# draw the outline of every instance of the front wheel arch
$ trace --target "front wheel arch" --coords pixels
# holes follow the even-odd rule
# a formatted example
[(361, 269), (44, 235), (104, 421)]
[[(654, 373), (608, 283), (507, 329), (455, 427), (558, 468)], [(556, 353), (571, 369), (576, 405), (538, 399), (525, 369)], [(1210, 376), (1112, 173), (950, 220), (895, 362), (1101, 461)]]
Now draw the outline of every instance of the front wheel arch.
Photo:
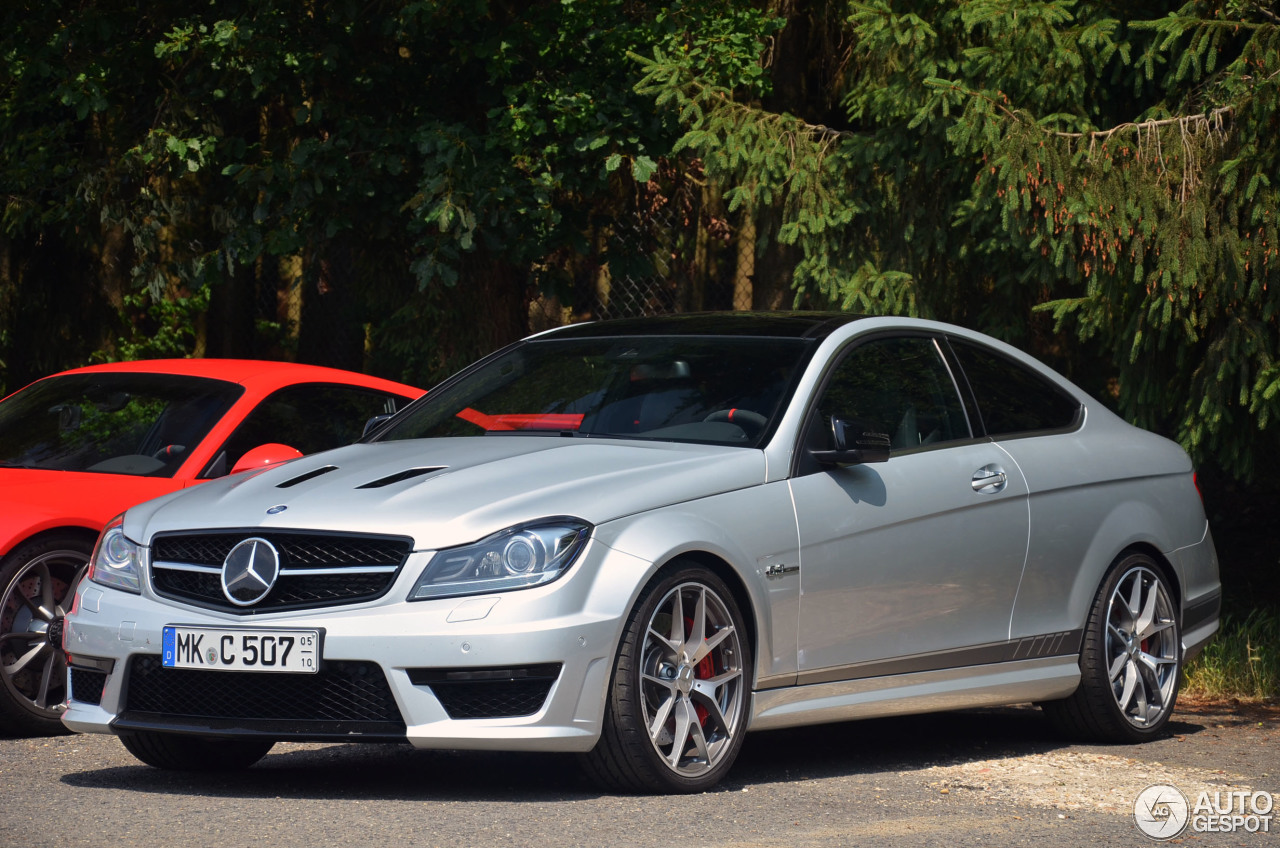
[[(757, 620), (755, 606), (746, 585), (738, 571), (724, 559), (710, 552), (695, 550), (681, 553), (656, 570), (654, 576), (682, 561), (695, 563), (709, 570), (725, 583), (730, 591), (739, 610), (743, 615), (752, 657), (759, 657), (759, 624)], [(747, 682), (749, 686), (754, 687), (754, 667)]]
[(728, 583), (696, 559), (680, 556), (665, 564), (645, 583), (628, 613), (609, 675), (600, 737), (592, 750), (579, 756), (584, 770), (600, 784), (621, 792), (704, 792), (724, 777), (739, 753), (749, 723), (753, 656), (747, 619)]
[(72, 527), (45, 530), (13, 546), (0, 560), (0, 635), (7, 637), (0, 651), (0, 661), (4, 666), (0, 683), (0, 717), (8, 729), (30, 735), (47, 735), (65, 732), (59, 718), (66, 687), (65, 661), (59, 635), (62, 616), (70, 610), (78, 581), (83, 577), (97, 535), (86, 528)]

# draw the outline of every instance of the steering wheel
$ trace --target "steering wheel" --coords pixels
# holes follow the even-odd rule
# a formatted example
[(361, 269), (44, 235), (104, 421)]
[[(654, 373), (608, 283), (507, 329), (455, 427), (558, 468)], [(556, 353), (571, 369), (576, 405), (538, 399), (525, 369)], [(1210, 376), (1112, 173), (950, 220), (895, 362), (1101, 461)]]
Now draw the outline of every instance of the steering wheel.
[(750, 410), (734, 408), (714, 411), (704, 418), (704, 422), (728, 422), (739, 426), (751, 437), (758, 435), (767, 427), (768, 420), (765, 416)]

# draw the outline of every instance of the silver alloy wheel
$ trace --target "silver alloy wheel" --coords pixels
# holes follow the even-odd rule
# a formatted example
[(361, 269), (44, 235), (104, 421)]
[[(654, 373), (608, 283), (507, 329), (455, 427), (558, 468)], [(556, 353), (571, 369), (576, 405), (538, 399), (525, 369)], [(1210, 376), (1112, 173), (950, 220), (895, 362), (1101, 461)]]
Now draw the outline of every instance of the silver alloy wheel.
[(37, 719), (57, 721), (66, 693), (66, 660), (61, 645), (62, 620), (68, 611), (78, 577), (87, 564), (87, 554), (77, 549), (56, 547), (40, 553), (20, 566), (5, 586), (0, 601), (0, 670), (6, 695)]
[(697, 777), (714, 768), (733, 749), (732, 740), (742, 731), (744, 684), (740, 636), (727, 606), (717, 593), (700, 582), (686, 582), (675, 587), (658, 603), (646, 628), (640, 666), (643, 718), (652, 746), (669, 769), (683, 777)]
[(1146, 728), (1160, 720), (1172, 706), (1177, 686), (1179, 651), (1177, 622), (1172, 603), (1162, 580), (1147, 567), (1137, 566), (1125, 573), (1118, 582), (1108, 602), (1106, 630), (1106, 653), (1111, 691), (1122, 715), (1133, 727)]

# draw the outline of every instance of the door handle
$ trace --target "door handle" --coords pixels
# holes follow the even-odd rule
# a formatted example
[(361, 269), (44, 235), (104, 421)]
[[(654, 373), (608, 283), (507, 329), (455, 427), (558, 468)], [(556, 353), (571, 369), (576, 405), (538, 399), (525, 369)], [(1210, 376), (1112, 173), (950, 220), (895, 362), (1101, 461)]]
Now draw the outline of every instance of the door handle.
[(1002, 491), (1007, 485), (1008, 477), (1004, 470), (993, 464), (979, 469), (974, 472), (971, 483), (972, 487), (975, 492), (986, 494), (993, 494)]

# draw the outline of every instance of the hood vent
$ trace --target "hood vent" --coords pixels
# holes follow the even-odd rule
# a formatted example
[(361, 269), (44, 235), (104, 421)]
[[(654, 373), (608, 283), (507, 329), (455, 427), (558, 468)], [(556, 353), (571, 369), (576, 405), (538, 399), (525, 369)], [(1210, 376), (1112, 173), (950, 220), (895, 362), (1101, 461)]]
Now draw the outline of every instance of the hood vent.
[(445, 469), (442, 465), (436, 467), (427, 467), (411, 468), (383, 478), (358, 486), (358, 489), (380, 488)]
[(277, 485), (277, 488), (283, 489), (292, 487), (332, 471), (338, 470), (338, 466), (329, 465), (320, 467), (306, 473)]

